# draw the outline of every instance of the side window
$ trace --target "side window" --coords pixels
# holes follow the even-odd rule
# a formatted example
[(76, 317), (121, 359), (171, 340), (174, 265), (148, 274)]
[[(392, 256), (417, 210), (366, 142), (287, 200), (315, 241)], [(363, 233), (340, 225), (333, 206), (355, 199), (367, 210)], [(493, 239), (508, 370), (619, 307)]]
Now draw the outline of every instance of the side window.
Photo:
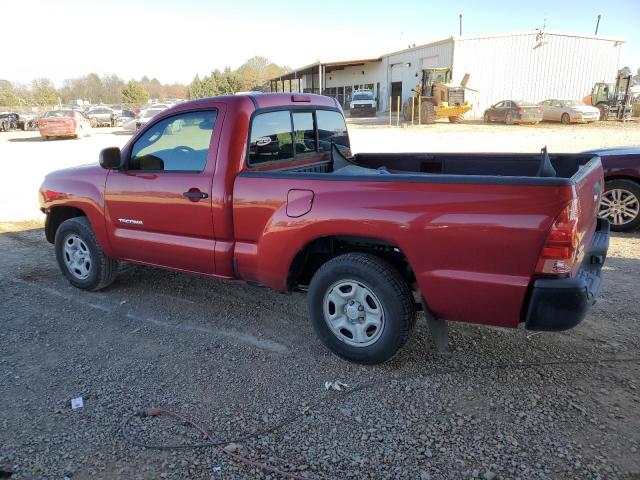
[(293, 123), (296, 154), (302, 154), (316, 151), (316, 138), (314, 125), (313, 112), (292, 112)]
[(331, 144), (335, 144), (339, 149), (350, 149), (350, 144), (348, 134), (344, 118), (339, 112), (324, 110), (317, 110), (316, 114), (319, 142), (319, 151), (324, 152), (331, 152)]
[(157, 122), (138, 139), (133, 146), (129, 166), (129, 170), (155, 170), (181, 172), (201, 172), (205, 167), (212, 134), (217, 114), (217, 111), (202, 111), (200, 112), (190, 112), (176, 115)]
[(504, 106), (505, 102), (503, 101), (496, 103), (494, 107), (497, 108), (502, 108)]
[(249, 147), (249, 161), (251, 165), (255, 165), (273, 161), (289, 159), (293, 157), (293, 148), (291, 118), (290, 111), (284, 110), (259, 114), (255, 116), (252, 123)]

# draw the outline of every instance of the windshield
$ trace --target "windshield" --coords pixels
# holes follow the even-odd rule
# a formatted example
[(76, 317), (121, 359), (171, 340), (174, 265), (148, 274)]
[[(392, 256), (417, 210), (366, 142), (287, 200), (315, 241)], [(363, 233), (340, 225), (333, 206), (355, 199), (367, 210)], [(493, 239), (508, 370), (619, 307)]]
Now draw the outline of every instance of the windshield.
[(72, 117), (73, 115), (73, 111), (71, 110), (58, 110), (56, 111), (50, 111), (45, 114), (46, 119), (47, 118), (56, 117)]
[(358, 93), (354, 95), (353, 100), (373, 100), (373, 95), (370, 93)]
[(566, 106), (578, 106), (585, 105), (585, 103), (581, 101), (577, 100), (561, 100), (561, 103)]

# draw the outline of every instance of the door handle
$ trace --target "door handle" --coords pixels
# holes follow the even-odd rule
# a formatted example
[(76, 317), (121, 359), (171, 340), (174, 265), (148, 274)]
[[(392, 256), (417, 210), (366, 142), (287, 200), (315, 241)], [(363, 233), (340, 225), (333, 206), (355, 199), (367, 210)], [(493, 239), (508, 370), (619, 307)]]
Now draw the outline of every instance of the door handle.
[(201, 199), (205, 199), (209, 197), (207, 193), (196, 190), (190, 190), (188, 191), (183, 193), (183, 196), (187, 198), (192, 201), (197, 201)]

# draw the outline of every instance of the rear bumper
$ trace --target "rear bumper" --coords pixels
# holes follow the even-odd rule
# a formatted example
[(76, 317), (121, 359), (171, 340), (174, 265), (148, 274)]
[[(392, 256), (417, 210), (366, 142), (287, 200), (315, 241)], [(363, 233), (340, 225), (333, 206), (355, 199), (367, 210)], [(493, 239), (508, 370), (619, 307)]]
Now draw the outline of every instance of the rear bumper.
[(609, 242), (609, 221), (598, 218), (597, 228), (590, 247), (576, 276), (556, 279), (539, 279), (535, 281), (529, 298), (525, 319), (525, 326), (527, 330), (548, 331), (560, 331), (569, 329), (579, 324), (585, 317), (589, 309), (595, 302), (600, 291), (602, 278), (601, 270), (606, 258)]

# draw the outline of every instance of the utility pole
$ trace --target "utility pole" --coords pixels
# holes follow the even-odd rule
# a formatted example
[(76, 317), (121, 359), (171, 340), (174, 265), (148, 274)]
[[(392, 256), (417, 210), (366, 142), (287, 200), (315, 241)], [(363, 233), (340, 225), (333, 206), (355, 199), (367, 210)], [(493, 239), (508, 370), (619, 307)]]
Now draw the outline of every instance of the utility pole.
[(459, 14), (459, 36), (462, 36), (462, 14)]
[(599, 34), (598, 33), (599, 26), (601, 18), (601, 14), (598, 14), (597, 17), (597, 22), (595, 30), (595, 35)]

